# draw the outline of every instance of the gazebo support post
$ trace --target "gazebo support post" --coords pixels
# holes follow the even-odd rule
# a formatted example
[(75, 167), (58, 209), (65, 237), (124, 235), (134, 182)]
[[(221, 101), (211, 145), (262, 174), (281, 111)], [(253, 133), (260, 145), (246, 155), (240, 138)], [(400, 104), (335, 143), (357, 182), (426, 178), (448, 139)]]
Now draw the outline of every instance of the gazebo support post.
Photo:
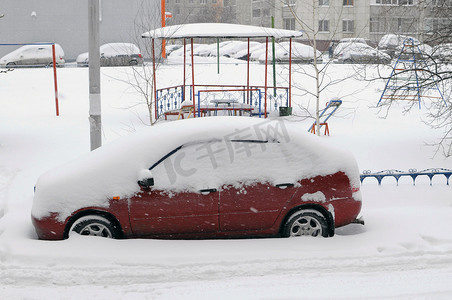
[(291, 92), (291, 85), (292, 67), (292, 38), (290, 38), (289, 43), (289, 97), (288, 102), (289, 100), (288, 106), (291, 107), (291, 97), (292, 93)]
[(183, 41), (184, 45), (183, 44), (184, 50), (184, 59), (183, 68), (184, 66), (183, 75), (183, 85), (182, 98), (182, 102), (185, 101), (186, 83), (186, 40), (184, 37)]
[(155, 121), (157, 121), (158, 117), (158, 108), (157, 97), (156, 80), (156, 76), (155, 57), (155, 39), (152, 38), (152, 54), (153, 72), (153, 91), (154, 95), (155, 113)]
[[(195, 84), (194, 65), (194, 55), (193, 38), (191, 38), (191, 54), (192, 72), (192, 84), (193, 108), (193, 113), (194, 119), (196, 116), (196, 107), (195, 88)], [(199, 114), (200, 114), (199, 110), (198, 113)], [(198, 100), (199, 102), (199, 99)]]
[(250, 87), (250, 52), (250, 38), (248, 38), (247, 41), (248, 46), (247, 61), (247, 96), (247, 104), (250, 104), (250, 94), (251, 92), (249, 91)]
[(267, 118), (267, 88), (268, 88), (267, 84), (267, 80), (268, 62), (268, 37), (266, 37), (266, 48), (265, 65), (265, 79), (264, 96), (264, 118)]

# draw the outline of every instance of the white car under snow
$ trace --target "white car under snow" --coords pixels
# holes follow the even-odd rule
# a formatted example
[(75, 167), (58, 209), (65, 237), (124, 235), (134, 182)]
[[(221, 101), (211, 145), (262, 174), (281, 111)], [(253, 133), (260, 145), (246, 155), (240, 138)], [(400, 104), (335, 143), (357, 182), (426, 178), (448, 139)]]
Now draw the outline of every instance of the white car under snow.
[[(53, 64), (52, 44), (48, 43), (41, 43), (39, 44), (35, 44), (25, 45), (15, 50), (4, 56), (0, 60), (0, 66), (4, 67), (27, 66), (47, 66)], [(64, 52), (62, 48), (59, 44), (55, 44), (55, 62), (59, 67), (65, 64), (64, 56)]]

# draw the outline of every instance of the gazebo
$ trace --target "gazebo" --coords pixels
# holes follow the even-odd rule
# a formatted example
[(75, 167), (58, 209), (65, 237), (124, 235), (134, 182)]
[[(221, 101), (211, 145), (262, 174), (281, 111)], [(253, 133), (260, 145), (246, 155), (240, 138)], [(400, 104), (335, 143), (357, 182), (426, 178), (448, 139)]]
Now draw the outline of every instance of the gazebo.
[[(216, 114), (218, 110), (228, 110), (235, 113), (249, 112), (249, 114), (266, 117), (271, 110), (276, 110), (281, 106), (292, 107), (291, 95), (292, 39), (301, 37), (302, 33), (298, 31), (235, 24), (215, 23), (199, 23), (193, 24), (175, 25), (156, 29), (142, 34), (142, 38), (150, 38), (152, 47), (153, 79), (155, 114), (156, 119), (163, 115), (176, 114), (183, 106), (187, 107), (187, 103), (195, 118), (212, 113)], [(197, 38), (215, 38), (246, 39), (248, 43), (247, 70), (246, 83), (234, 85), (206, 85), (195, 80), (195, 70), (193, 40)], [(184, 68), (182, 85), (161, 88), (157, 89), (155, 46), (155, 39), (165, 40), (176, 39), (182, 39), (184, 48), (183, 61)], [(269, 86), (267, 82), (269, 55), (268, 50), (269, 38), (282, 39), (289, 39), (289, 75), (288, 86)], [(261, 86), (250, 85), (250, 40), (252, 39), (265, 38), (265, 82)], [(191, 51), (191, 84), (186, 82), (187, 59), (186, 54), (187, 40), (189, 40)], [(225, 96), (221, 99), (211, 99), (213, 95), (217, 95), (221, 93)], [(207, 102), (214, 103), (214, 105), (206, 105)]]

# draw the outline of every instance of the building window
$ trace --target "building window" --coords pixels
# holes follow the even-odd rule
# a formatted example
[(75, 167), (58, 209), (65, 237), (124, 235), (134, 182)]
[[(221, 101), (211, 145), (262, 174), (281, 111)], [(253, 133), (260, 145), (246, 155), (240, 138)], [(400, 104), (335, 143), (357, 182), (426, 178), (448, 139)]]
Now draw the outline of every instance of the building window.
[(291, 30), (295, 30), (295, 18), (288, 18), (284, 19), (284, 29)]
[(343, 0), (343, 5), (346, 6), (353, 6), (353, 2), (355, 1), (352, 0)]
[(446, 31), (448, 32), (450, 27), (452, 25), (450, 20), (446, 18), (426, 18), (424, 24), (424, 31), (428, 33), (438, 33)]
[(319, 6), (329, 6), (329, 2), (331, 1), (327, 0), (319, 0)]
[(199, 0), (199, 3), (202, 4), (207, 4), (207, 0)]
[(354, 31), (354, 20), (343, 20), (343, 32), (348, 33), (353, 33)]
[(379, 18), (372, 18), (371, 16), (370, 21), (370, 32), (374, 33), (381, 32), (380, 29), (380, 22)]
[(322, 32), (329, 32), (329, 20), (319, 20), (319, 31)]
[(253, 9), (252, 14), (253, 17), (259, 17), (261, 16), (261, 12), (260, 9)]
[(286, 0), (284, 1), (285, 5), (286, 6), (295, 6), (296, 2), (296, 0)]
[[(376, 5), (377, 4), (386, 5), (412, 5), (414, 4), (414, 0), (375, 0)], [(436, 1), (434, 0), (433, 0), (431, 1)]]
[(450, 6), (452, 5), (452, 1), (450, 0), (432, 0), (431, 5), (434, 6), (441, 7), (446, 6)]

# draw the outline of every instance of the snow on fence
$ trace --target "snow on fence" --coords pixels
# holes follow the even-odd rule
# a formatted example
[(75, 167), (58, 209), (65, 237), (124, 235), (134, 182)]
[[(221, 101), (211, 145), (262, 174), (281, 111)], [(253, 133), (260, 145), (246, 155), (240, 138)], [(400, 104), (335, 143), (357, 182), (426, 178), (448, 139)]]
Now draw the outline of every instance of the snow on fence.
[(415, 185), (415, 181), (418, 176), (428, 176), (430, 180), (430, 185), (432, 185), (432, 180), (435, 175), (444, 175), (447, 181), (447, 185), (449, 185), (449, 179), (452, 174), (452, 170), (441, 168), (433, 168), (429, 169), (426, 169), (422, 171), (418, 171), (415, 169), (411, 169), (407, 172), (393, 169), (389, 170), (385, 170), (373, 173), (369, 170), (365, 170), (359, 177), (362, 184), (365, 178), (373, 177), (377, 179), (379, 185), (380, 185), (384, 177), (395, 177), (398, 186), (399, 179), (404, 176), (408, 176), (412, 178), (413, 182), (413, 185)]

